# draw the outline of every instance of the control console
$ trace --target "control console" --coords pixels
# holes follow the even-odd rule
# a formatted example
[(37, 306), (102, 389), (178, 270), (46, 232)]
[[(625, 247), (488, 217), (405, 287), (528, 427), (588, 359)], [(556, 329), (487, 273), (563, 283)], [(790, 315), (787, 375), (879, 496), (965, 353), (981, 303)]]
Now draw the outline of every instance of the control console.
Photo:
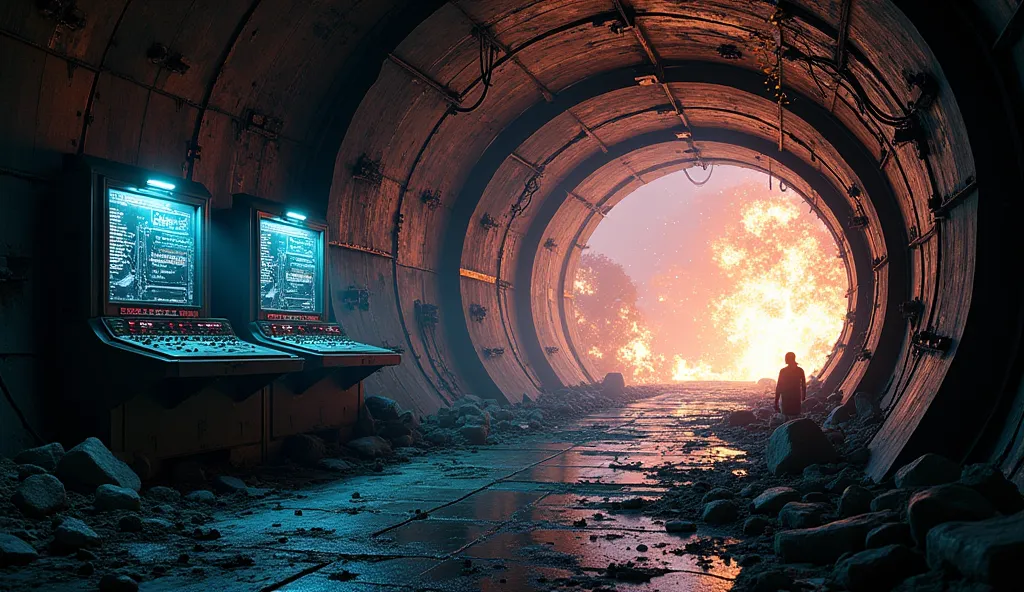
[(228, 321), (220, 319), (191, 319), (187, 320), (105, 317), (101, 319), (103, 327), (116, 342), (167, 358), (204, 358), (219, 359), (240, 357), (244, 358), (281, 357), (281, 352), (244, 341), (237, 337)]
[(266, 340), (296, 348), (305, 351), (318, 354), (397, 355), (394, 351), (354, 341), (346, 336), (340, 325), (332, 323), (312, 322), (289, 322), (261, 321), (254, 324), (262, 337)]

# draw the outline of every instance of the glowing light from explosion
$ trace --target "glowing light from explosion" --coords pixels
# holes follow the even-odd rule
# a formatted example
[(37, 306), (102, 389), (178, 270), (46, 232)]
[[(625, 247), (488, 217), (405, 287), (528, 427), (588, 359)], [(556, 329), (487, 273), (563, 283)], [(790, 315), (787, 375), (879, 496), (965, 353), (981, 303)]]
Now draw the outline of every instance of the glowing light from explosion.
[[(692, 209), (651, 225), (649, 208), (640, 208), (618, 220), (608, 219), (606, 255), (595, 253), (584, 255), (573, 283), (577, 326), (587, 354), (600, 372), (622, 371), (631, 382), (735, 380), (749, 381), (776, 376), (785, 352), (793, 350), (809, 377), (825, 365), (843, 328), (847, 311), (848, 278), (832, 237), (798, 194), (770, 189), (745, 173), (744, 180), (702, 197), (686, 199)], [(644, 199), (660, 195), (672, 200), (687, 196), (669, 176)], [(626, 267), (650, 274), (635, 285)], [(630, 240), (625, 225), (636, 225)]]

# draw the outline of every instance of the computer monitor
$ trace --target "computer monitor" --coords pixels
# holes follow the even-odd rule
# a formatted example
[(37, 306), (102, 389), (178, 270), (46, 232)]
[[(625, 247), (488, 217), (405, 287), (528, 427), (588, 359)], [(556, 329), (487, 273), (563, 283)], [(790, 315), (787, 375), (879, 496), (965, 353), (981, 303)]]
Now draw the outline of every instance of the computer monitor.
[(257, 219), (257, 238), (258, 242), (257, 263), (259, 285), (258, 306), (260, 319), (277, 320), (325, 320), (325, 286), (324, 271), (325, 229), (317, 225), (307, 224), (302, 220), (259, 211)]

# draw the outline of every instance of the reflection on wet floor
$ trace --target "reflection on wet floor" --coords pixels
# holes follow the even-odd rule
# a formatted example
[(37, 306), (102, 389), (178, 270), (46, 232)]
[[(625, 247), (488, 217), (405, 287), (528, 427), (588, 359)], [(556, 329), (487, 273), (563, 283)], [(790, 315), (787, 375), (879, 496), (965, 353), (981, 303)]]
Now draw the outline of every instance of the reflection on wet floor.
[[(750, 389), (747, 385), (696, 385), (582, 419), (551, 435), (527, 437), (522, 443), (423, 456), (380, 475), (358, 477), (303, 490), (303, 497), (268, 501), (265, 507), (243, 516), (219, 516), (217, 526), (223, 536), (216, 545), (250, 554), (255, 564), (203, 579), (160, 578), (145, 585), (145, 590), (256, 590), (385, 592), (389, 590), (504, 591), (592, 589), (610, 563), (632, 562), (637, 566), (660, 570), (649, 582), (603, 581), (620, 592), (665, 590), (728, 591), (740, 568), (716, 558), (702, 564), (685, 550), (686, 543), (718, 533), (701, 531), (691, 536), (669, 535), (660, 520), (624, 509), (632, 498), (654, 499), (673, 483), (654, 474), (660, 468), (710, 467), (718, 462), (743, 463), (744, 451), (727, 447), (705, 429), (725, 411), (737, 408)], [(140, 555), (156, 550), (139, 548)]]

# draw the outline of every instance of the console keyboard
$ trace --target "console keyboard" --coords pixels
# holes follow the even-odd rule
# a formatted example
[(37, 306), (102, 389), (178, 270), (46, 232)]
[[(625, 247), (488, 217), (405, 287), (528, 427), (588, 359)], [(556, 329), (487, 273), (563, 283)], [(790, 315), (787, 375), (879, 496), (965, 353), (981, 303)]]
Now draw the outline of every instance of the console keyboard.
[(257, 324), (261, 332), (266, 338), (283, 344), (317, 353), (328, 354), (356, 353), (361, 354), (393, 354), (395, 351), (354, 341), (346, 336), (339, 325), (324, 323), (293, 323), (261, 322)]
[(140, 349), (151, 351), (169, 357), (192, 358), (239, 357), (280, 357), (282, 353), (272, 349), (249, 343), (238, 338), (234, 333), (227, 321), (215, 320), (191, 320), (187, 321), (111, 318), (104, 318), (103, 323), (114, 338)]

